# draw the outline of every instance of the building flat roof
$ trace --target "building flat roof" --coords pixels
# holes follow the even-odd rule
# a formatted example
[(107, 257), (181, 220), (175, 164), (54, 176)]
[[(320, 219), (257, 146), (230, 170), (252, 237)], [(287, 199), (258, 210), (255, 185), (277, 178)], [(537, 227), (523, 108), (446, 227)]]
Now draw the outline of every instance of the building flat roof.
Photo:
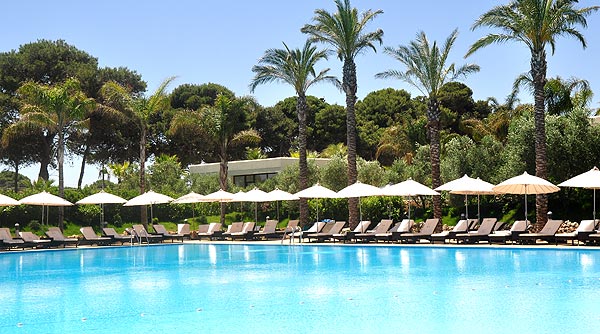
[[(275, 158), (248, 160), (228, 161), (228, 174), (230, 177), (238, 175), (245, 175), (271, 173), (277, 173), (289, 166), (298, 163), (298, 158), (288, 157), (279, 157)], [(191, 165), (189, 165), (189, 169), (190, 173), (201, 174), (208, 174), (219, 173), (220, 163), (206, 163)], [(309, 158), (308, 161), (314, 161), (318, 166), (322, 166), (328, 163), (331, 160), (327, 158)]]

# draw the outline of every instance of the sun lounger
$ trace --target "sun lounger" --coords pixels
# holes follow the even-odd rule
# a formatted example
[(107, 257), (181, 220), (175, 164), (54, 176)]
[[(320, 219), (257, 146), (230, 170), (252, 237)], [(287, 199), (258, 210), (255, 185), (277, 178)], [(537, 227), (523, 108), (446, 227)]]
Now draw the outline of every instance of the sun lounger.
[(414, 220), (408, 219), (403, 219), (401, 222), (397, 223), (386, 233), (378, 234), (375, 236), (377, 240), (388, 241), (399, 241), (400, 236), (405, 233), (409, 233), (414, 225)]
[(0, 228), (0, 247), (9, 249), (12, 248), (20, 248), (25, 249), (23, 248), (27, 247), (25, 243), (22, 239), (14, 239), (11, 234), (9, 228)]
[(376, 239), (376, 235), (380, 234), (388, 233), (388, 232), (390, 228), (393, 223), (393, 220), (389, 219), (382, 219), (376, 226), (374, 230), (368, 231), (365, 233), (360, 233), (355, 235), (355, 239), (362, 241), (368, 242), (368, 241)]
[(346, 224), (346, 221), (336, 221), (335, 223), (331, 224), (331, 228), (326, 231), (325, 231), (325, 227), (322, 232), (318, 233), (315, 233), (307, 234), (306, 238), (308, 238), (310, 243), (311, 238), (317, 241), (318, 242), (322, 242), (328, 239), (332, 239), (334, 235), (339, 235)]
[(31, 232), (25, 231), (20, 231), (19, 234), (21, 238), (26, 244), (26, 245), (37, 248), (42, 248), (50, 245), (51, 241), (50, 239), (42, 239), (37, 235)]
[(536, 244), (538, 239), (549, 243), (555, 242), (555, 235), (558, 230), (563, 223), (563, 220), (557, 220), (549, 219), (542, 229), (537, 233), (529, 233), (519, 234), (518, 241), (523, 244)]
[(574, 245), (576, 239), (578, 242), (585, 242), (589, 237), (589, 235), (594, 234), (598, 220), (594, 221), (595, 220), (582, 220), (576, 230), (572, 232), (568, 233), (559, 233), (555, 235), (555, 241), (557, 245), (559, 242), (563, 242), (568, 243), (569, 239), (572, 245)]
[(478, 219), (468, 219), (468, 231), (476, 231), (478, 228), (477, 224), (478, 226), (479, 221)]
[(155, 230), (156, 234), (161, 235), (165, 239), (172, 240), (170, 241), (174, 242), (174, 240), (179, 240), (183, 242), (184, 235), (182, 234), (173, 234), (168, 232), (165, 227), (161, 224), (153, 224), (154, 232)]
[(257, 239), (262, 239), (276, 238), (280, 237), (276, 230), (278, 222), (277, 220), (267, 220), (264, 225), (262, 230), (254, 234), (254, 238)]
[(315, 222), (308, 230), (302, 231), (297, 231), (290, 234), (289, 233), (290, 238), (298, 238), (301, 243), (303, 238), (303, 237), (309, 234), (313, 233), (320, 233), (326, 224), (326, 223), (321, 221), (319, 222)]
[(405, 233), (400, 235), (400, 242), (413, 243), (422, 240), (420, 239), (425, 239), (431, 241), (431, 237), (433, 233), (439, 224), (440, 220), (438, 219), (432, 218), (426, 220), (422, 227), (420, 231), (416, 233)]
[(460, 233), (455, 236), (457, 241), (458, 242), (462, 241), (466, 243), (477, 243), (480, 241), (488, 241), (489, 236), (493, 229), (496, 224), (497, 220), (496, 218), (484, 218), (479, 228), (475, 231), (471, 231), (467, 233)]
[(163, 237), (162, 235), (152, 234), (148, 233), (143, 224), (135, 224), (133, 225), (132, 226), (132, 230), (137, 239), (138, 243), (144, 243), (142, 242), (151, 243), (162, 242), (164, 238)]
[(82, 233), (83, 237), (83, 238), (80, 242), (80, 244), (87, 244), (91, 245), (95, 244), (99, 246), (102, 245), (108, 245), (112, 243), (112, 239), (109, 237), (101, 237), (97, 235), (91, 226), (80, 227), (80, 232)]
[(118, 242), (122, 244), (126, 242), (130, 242), (132, 244), (135, 237), (134, 235), (122, 235), (117, 232), (112, 228), (106, 227), (102, 229), (103, 233), (104, 236), (109, 237), (112, 239), (113, 243)]
[(72, 245), (76, 247), (77, 247), (79, 243), (79, 239), (75, 238), (66, 238), (58, 227), (51, 227), (44, 233), (52, 240), (52, 244), (61, 246), (65, 247), (68, 245)]
[(527, 232), (527, 224), (525, 220), (520, 220), (514, 222), (509, 230), (498, 230), (494, 232), (488, 236), (488, 241), (491, 243), (504, 243), (504, 245), (507, 241), (516, 242), (519, 235)]
[(230, 237), (231, 233), (241, 233), (244, 226), (244, 222), (233, 222), (233, 223), (227, 226), (227, 231), (222, 234), (224, 238), (226, 238)]
[(243, 225), (242, 230), (239, 232), (230, 232), (227, 236), (232, 240), (242, 239), (245, 240), (249, 240), (253, 239), (254, 234), (255, 222), (245, 222)]
[(190, 234), (191, 236), (190, 224), (186, 223), (181, 223), (177, 225), (177, 234), (179, 234), (183, 236), (183, 238), (191, 239)]
[(463, 220), (459, 220), (452, 230), (448, 231), (444, 231), (437, 233), (431, 235), (430, 240), (433, 244), (436, 241), (441, 241), (444, 243), (451, 240), (456, 240), (456, 235), (459, 234), (466, 233), (468, 230), (468, 221), (464, 219)]
[(221, 229), (222, 224), (217, 222), (211, 222), (213, 223), (202, 225), (200, 226), (207, 229), (204, 232), (204, 229), (198, 231), (197, 236), (198, 240), (200, 240), (204, 237), (208, 238), (210, 240), (218, 239), (222, 238), (223, 233)]
[(345, 243), (347, 241), (352, 241), (352, 240), (356, 241), (355, 237), (357, 234), (364, 233), (366, 232), (371, 224), (371, 221), (360, 221), (358, 225), (351, 231), (344, 232), (337, 234), (333, 234), (332, 238), (334, 241), (341, 241)]

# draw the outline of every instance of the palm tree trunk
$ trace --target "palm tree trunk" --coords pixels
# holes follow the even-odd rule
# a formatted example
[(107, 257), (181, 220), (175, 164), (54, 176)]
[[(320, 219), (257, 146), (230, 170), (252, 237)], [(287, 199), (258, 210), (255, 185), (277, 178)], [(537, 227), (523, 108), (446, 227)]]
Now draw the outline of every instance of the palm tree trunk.
[(79, 177), (78, 182), (78, 189), (81, 189), (82, 184), (88, 155), (89, 155), (89, 146), (86, 141), (86, 146), (84, 151), (82, 155), (82, 160), (81, 164)]
[[(531, 64), (531, 71), (534, 87), (534, 110), (535, 132), (535, 150), (536, 176), (545, 179), (547, 178), (546, 134), (545, 133), (545, 98), (544, 87), (546, 83), (546, 76), (547, 68), (546, 55), (543, 48), (532, 53)], [(547, 220), (548, 204), (548, 199), (547, 195), (536, 195), (536, 222), (534, 225), (534, 231), (539, 231)]]
[[(140, 152), (140, 169), (139, 173), (140, 173), (139, 177), (140, 185), (140, 194), (145, 193), (146, 189), (145, 165), (146, 159), (146, 128), (143, 126), (141, 126), (140, 137), (140, 144), (139, 148)], [(148, 228), (147, 210), (146, 206), (141, 206), (140, 210), (140, 214), (141, 224), (143, 224), (146, 229)]]
[(37, 178), (47, 181), (49, 180), (49, 175), (48, 168), (51, 162), (51, 157), (52, 155), (51, 150), (51, 146), (54, 139), (55, 134), (49, 133), (43, 137), (42, 153), (40, 156), (40, 170)]
[[(303, 94), (298, 94), (296, 109), (297, 109), (298, 122), (299, 126), (299, 174), (300, 190), (306, 189), (308, 185), (308, 174), (307, 149), (307, 140), (306, 117), (307, 109), (306, 96)], [(306, 198), (301, 198), (299, 203), (300, 215), (300, 226), (304, 227), (308, 222), (308, 203)]]
[(12, 162), (14, 162), (14, 167), (15, 171), (14, 172), (13, 184), (14, 192), (17, 193), (18, 193), (19, 189), (19, 166), (20, 164), (18, 159), (16, 159)]
[[(430, 144), (430, 157), (432, 181), (432, 188), (436, 188), (441, 185), (440, 160), (440, 153), (441, 149), (440, 144), (440, 117), (439, 104), (436, 98), (430, 98), (428, 108), (428, 112), (429, 124), (428, 124)], [(439, 196), (433, 196), (433, 212), (434, 218), (440, 219), (442, 218), (441, 199)]]
[[(64, 172), (63, 168), (64, 160), (64, 135), (63, 131), (59, 127), (58, 136), (58, 141), (57, 154), (59, 179), (59, 183), (58, 187), (60, 197), (64, 198)], [(58, 211), (58, 226), (62, 231), (63, 229), (64, 211), (64, 207), (59, 206)]]
[[(347, 132), (348, 171), (348, 185), (354, 184), (357, 180), (357, 164), (356, 160), (357, 156), (356, 129), (355, 107), (357, 87), (356, 66), (353, 59), (348, 58), (344, 60), (343, 69), (343, 86), (346, 96), (346, 110)], [(349, 221), (349, 225), (352, 230), (359, 224), (359, 217), (358, 198), (348, 198)]]
[[(226, 191), (227, 189), (228, 168), (227, 147), (227, 143), (222, 143), (220, 146), (220, 151), (219, 155), (220, 159), (220, 167), (219, 178), (220, 188)], [(220, 222), (223, 226), (225, 224), (226, 204), (225, 202), (220, 202)]]

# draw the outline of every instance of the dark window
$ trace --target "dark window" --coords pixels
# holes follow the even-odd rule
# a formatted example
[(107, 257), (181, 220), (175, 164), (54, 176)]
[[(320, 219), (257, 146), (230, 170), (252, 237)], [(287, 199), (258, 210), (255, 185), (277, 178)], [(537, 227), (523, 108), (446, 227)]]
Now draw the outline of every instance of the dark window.
[(234, 184), (239, 187), (247, 187), (247, 186), (256, 184), (261, 183), (277, 175), (277, 173), (261, 173), (263, 174), (243, 175), (234, 176), (233, 179)]

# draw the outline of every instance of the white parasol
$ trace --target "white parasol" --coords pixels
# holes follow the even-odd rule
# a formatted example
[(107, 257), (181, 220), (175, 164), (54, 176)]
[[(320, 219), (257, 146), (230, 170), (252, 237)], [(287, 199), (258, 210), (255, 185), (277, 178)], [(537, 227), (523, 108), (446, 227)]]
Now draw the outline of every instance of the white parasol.
[(453, 194), (465, 195), (465, 210), (466, 220), (469, 217), (468, 212), (468, 195), (478, 195), (478, 214), (477, 218), (480, 219), (480, 208), (479, 195), (494, 194), (496, 193), (493, 190), (494, 185), (485, 181), (481, 180), (480, 178), (474, 179), (465, 174), (464, 176), (458, 179), (448, 182), (437, 188), (434, 190), (441, 191), (448, 191)]
[(593, 216), (594, 222), (596, 219), (596, 189), (600, 189), (600, 171), (597, 167), (593, 167), (592, 169), (584, 173), (578, 175), (559, 184), (558, 186), (584, 188), (593, 190)]
[(276, 202), (277, 212), (277, 218), (278, 222), (280, 220), (279, 213), (279, 201), (284, 201), (299, 200), (299, 197), (296, 196), (288, 192), (287, 192), (277, 188), (272, 191), (268, 193), (267, 193), (271, 201), (275, 201)]
[(101, 214), (100, 219), (101, 225), (104, 221), (104, 204), (121, 204), (127, 202), (127, 200), (123, 198), (113, 194), (108, 193), (103, 190), (95, 194), (85, 197), (75, 203), (79, 205), (96, 204), (100, 204), (101, 210)]
[[(313, 198), (317, 199), (324, 198), (339, 198), (338, 194), (334, 191), (322, 186), (318, 183), (310, 187), (296, 193), (295, 196), (302, 198)], [(317, 202), (317, 221), (319, 221), (319, 202)]]
[(1, 194), (0, 195), (0, 206), (11, 206), (20, 205), (19, 201), (16, 200), (8, 196)]
[[(420, 183), (409, 178), (408, 180), (389, 186), (384, 187), (382, 190), (383, 194), (387, 196), (398, 196), (409, 197), (423, 195), (427, 196), (432, 195), (440, 195), (439, 193), (428, 187)], [(408, 219), (410, 219), (411, 212), (410, 199), (409, 201), (409, 208)]]
[(338, 196), (342, 198), (359, 198), (359, 203), (360, 221), (362, 221), (362, 210), (360, 198), (362, 197), (377, 196), (383, 196), (383, 189), (358, 181), (353, 184), (346, 187), (337, 192)]
[(561, 189), (548, 181), (525, 172), (521, 175), (519, 175), (512, 178), (508, 179), (493, 187), (493, 191), (498, 193), (513, 194), (525, 194), (525, 221), (528, 221), (527, 216), (527, 194), (544, 194), (556, 192)]
[(151, 218), (150, 222), (154, 221), (153, 220), (153, 205), (157, 204), (161, 204), (168, 203), (175, 200), (169, 196), (163, 194), (157, 193), (151, 190), (143, 194), (137, 196), (131, 199), (124, 204), (124, 206), (135, 206), (150, 205)]
[[(19, 201), (20, 204), (35, 205), (42, 206), (42, 226), (44, 223), (44, 211), (46, 206), (72, 206), (72, 203), (58, 196), (49, 193), (45, 191), (43, 192), (25, 197)], [(48, 210), (46, 210), (46, 225), (48, 222)]]

